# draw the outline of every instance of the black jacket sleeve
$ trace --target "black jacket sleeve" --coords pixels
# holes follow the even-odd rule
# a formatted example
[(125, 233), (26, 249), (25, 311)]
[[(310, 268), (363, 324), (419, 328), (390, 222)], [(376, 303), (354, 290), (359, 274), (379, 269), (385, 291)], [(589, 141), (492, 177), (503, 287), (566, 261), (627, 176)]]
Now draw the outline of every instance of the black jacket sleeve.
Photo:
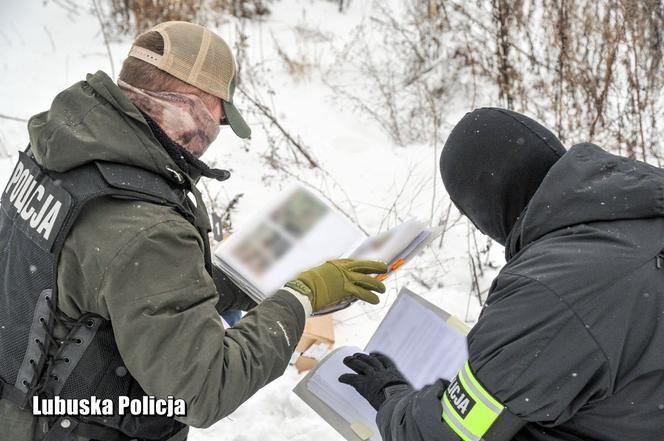
[(236, 285), (219, 267), (213, 264), (213, 280), (219, 295), (219, 301), (216, 306), (218, 313), (235, 310), (248, 311), (256, 306), (256, 302)]
[(389, 397), (380, 408), (377, 415), (377, 424), (384, 441), (459, 441), (460, 439), (442, 420), (442, 409), (440, 398), (450, 382), (441, 380), (420, 390), (406, 389)]
[[(583, 405), (608, 393), (610, 377), (606, 358), (593, 337), (592, 333), (565, 302), (554, 292), (538, 281), (521, 275), (503, 273), (494, 281), (488, 301), (477, 323), (468, 336), (470, 366), (476, 378), (495, 398), (526, 423), (535, 422), (544, 426), (554, 426), (571, 418)], [(443, 394), (444, 385), (440, 381), (419, 391), (411, 391), (390, 397), (379, 410), (377, 421), (384, 441), (434, 441), (460, 440), (441, 419), (442, 407), (439, 397)]]
[(553, 427), (572, 418), (581, 407), (591, 401), (606, 397), (610, 392), (610, 370), (608, 360), (593, 333), (598, 331), (585, 324), (566, 300), (539, 280), (519, 274), (503, 273), (495, 280), (490, 299), (483, 311), (477, 324), (468, 336), (470, 364), (476, 377), (493, 396), (525, 421)]

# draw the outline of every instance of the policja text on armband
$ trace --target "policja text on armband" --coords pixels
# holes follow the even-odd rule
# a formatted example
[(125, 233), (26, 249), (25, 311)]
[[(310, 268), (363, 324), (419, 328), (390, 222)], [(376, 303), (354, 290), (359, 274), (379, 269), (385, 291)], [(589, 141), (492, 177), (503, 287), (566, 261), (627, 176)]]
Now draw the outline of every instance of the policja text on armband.
[(129, 414), (134, 415), (157, 415), (169, 417), (180, 416), (186, 416), (186, 402), (182, 399), (176, 399), (171, 396), (162, 399), (151, 396), (144, 396), (139, 399), (132, 399), (126, 396), (119, 396), (116, 403), (113, 399), (102, 399), (92, 396), (88, 399), (64, 399), (57, 396), (53, 398), (40, 398), (34, 395), (32, 403), (33, 414), (43, 416), (108, 416)]

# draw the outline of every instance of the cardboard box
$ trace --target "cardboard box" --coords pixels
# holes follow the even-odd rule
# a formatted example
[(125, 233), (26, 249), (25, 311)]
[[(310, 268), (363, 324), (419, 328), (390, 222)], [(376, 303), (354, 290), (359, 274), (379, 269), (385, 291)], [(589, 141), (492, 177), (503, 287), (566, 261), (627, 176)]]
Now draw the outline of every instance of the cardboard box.
[(302, 356), (299, 356), (294, 365), (298, 371), (299, 374), (305, 371), (309, 371), (317, 365), (318, 360)]
[(295, 363), (295, 367), (301, 372), (309, 370), (315, 366), (320, 361), (316, 358), (312, 358), (301, 354), (318, 344), (316, 353), (320, 353), (321, 346), (327, 346), (328, 350), (332, 349), (334, 342), (334, 328), (332, 314), (322, 316), (314, 317), (307, 319), (302, 337), (297, 346), (295, 352), (300, 354)]
[(329, 344), (334, 345), (334, 328), (332, 314), (308, 318), (306, 321), (302, 337), (296, 348), (296, 352), (303, 352), (307, 349), (314, 343), (318, 341), (331, 343)]

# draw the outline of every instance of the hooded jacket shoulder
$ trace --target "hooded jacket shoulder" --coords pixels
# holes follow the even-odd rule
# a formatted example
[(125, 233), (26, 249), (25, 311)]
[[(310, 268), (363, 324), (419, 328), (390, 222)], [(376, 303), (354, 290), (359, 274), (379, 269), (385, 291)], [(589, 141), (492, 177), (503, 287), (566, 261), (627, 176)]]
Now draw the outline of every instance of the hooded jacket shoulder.
[[(172, 180), (172, 170), (186, 176), (156, 138), (144, 117), (105, 73), (99, 71), (58, 94), (53, 101), (50, 109), (31, 118), (28, 126), (32, 150), (37, 161), (45, 168), (59, 172), (65, 172), (93, 161), (104, 161), (140, 167)], [(173, 237), (181, 236), (190, 238), (199, 245), (195, 255), (186, 260), (197, 262), (202, 259), (203, 240), (194, 227), (172, 208), (151, 203), (108, 198), (92, 202), (83, 210), (66, 241), (61, 255), (58, 282), (61, 289), (61, 307), (66, 308), (65, 312), (75, 317), (82, 311), (97, 313), (108, 318), (108, 312), (98, 307), (96, 300), (103, 279), (114, 276), (111, 269), (122, 261), (123, 248), (132, 241), (142, 242), (142, 233), (156, 229), (168, 228)], [(80, 289), (82, 280), (89, 290)]]
[[(664, 368), (664, 359), (659, 348), (664, 344), (664, 327), (660, 321), (664, 300), (659, 287), (664, 279), (664, 272), (658, 268), (657, 257), (664, 247), (664, 171), (647, 164), (612, 155), (591, 144), (582, 144), (574, 147), (553, 166), (518, 221), (508, 240), (508, 262), (494, 282), (480, 319), (469, 337), (470, 357), (479, 377), (517, 414), (549, 430), (550, 439), (561, 439), (563, 433), (583, 439), (650, 439), (664, 427), (654, 390), (661, 390)], [(535, 436), (533, 427), (525, 426), (522, 439)], [(620, 414), (625, 418), (610, 418)]]
[[(511, 231), (506, 244), (507, 263), (493, 283), (480, 318), (468, 337), (470, 365), (476, 377), (492, 395), (526, 423), (513, 441), (628, 441), (659, 439), (664, 431), (664, 352), (664, 295), (661, 288), (664, 281), (664, 267), (660, 255), (664, 246), (664, 171), (643, 163), (612, 155), (591, 144), (582, 144), (574, 147), (553, 165)], [(419, 392), (406, 393), (389, 399), (379, 413), (381, 432), (386, 440), (412, 439), (431, 440), (458, 440), (440, 428), (440, 419), (421, 409), (424, 397), (439, 396), (445, 388), (437, 383)]]
[(595, 222), (637, 219), (646, 219), (664, 216), (664, 170), (642, 162), (611, 154), (593, 144), (586, 143), (575, 145), (553, 165), (517, 220), (509, 235), (505, 249), (508, 262), (520, 250), (548, 234), (568, 227)]
[(136, 166), (170, 177), (167, 167), (179, 171), (175, 163), (162, 147), (152, 133), (145, 119), (140, 112), (104, 72), (100, 71), (88, 75), (86, 80), (77, 83), (57, 95), (48, 111), (33, 116), (28, 123), (31, 147), (37, 161), (45, 167), (58, 172), (64, 172), (92, 161), (101, 160)]

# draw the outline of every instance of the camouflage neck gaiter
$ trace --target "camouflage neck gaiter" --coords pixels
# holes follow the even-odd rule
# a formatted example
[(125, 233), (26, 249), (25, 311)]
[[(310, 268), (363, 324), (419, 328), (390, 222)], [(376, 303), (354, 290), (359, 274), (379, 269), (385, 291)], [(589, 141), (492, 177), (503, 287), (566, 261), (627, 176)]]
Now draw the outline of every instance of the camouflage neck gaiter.
[(217, 137), (220, 129), (219, 124), (214, 118), (202, 100), (197, 95), (177, 92), (160, 91), (156, 92), (137, 88), (119, 79), (117, 84), (133, 104), (150, 116), (171, 139), (185, 148), (195, 156), (200, 157)]

